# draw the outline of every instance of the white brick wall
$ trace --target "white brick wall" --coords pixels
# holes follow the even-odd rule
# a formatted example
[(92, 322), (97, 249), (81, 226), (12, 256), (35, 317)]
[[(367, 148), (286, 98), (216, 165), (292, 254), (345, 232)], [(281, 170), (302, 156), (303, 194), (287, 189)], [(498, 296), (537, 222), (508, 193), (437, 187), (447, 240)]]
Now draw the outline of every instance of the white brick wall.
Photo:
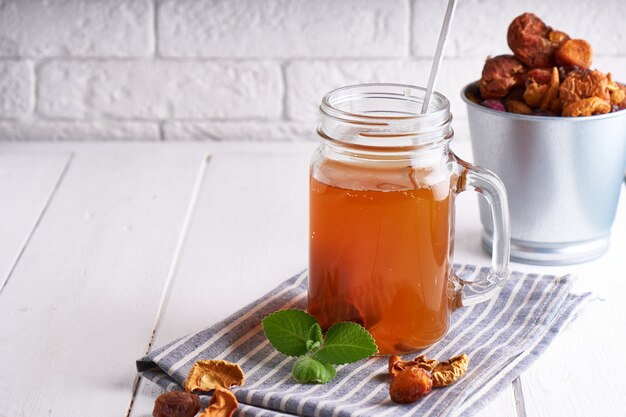
[(101, 118), (163, 120), (172, 119), (228, 119), (257, 118), (276, 119), (281, 117), (283, 88), (279, 64), (259, 61), (251, 62), (227, 62), (142, 60), (104, 62), (91, 60), (76, 62), (57, 61), (44, 64), (39, 69), (38, 91), (39, 95), (37, 109), (42, 116), (50, 118), (79, 119), (96, 119)]
[[(325, 92), (343, 85), (375, 81), (426, 84), (446, 0), (11, 0), (0, 0), (0, 141), (57, 140), (117, 140), (170, 141), (193, 140), (282, 141), (314, 140), (318, 103)], [(590, 0), (582, 3), (563, 0), (529, 0), (522, 2), (491, 0), (460, 0), (437, 89), (450, 98), (457, 128), (466, 123), (464, 105), (459, 98), (460, 87), (479, 77), (484, 57), (507, 52), (506, 29), (511, 19), (525, 11), (533, 11), (554, 27), (591, 42), (595, 55), (594, 67), (613, 72), (618, 80), (626, 80), (626, 16), (622, 0)]]
[(24, 61), (19, 61), (8, 60), (4, 61), (0, 61), (0, 118), (7, 118), (18, 117), (31, 111), (32, 104), (33, 78), (32, 66), (30, 62)]

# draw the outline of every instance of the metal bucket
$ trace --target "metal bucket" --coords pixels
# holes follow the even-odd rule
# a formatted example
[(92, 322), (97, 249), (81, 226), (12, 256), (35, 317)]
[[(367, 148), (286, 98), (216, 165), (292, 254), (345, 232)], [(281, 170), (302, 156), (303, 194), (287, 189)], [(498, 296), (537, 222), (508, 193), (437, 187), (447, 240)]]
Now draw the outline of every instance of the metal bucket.
[[(509, 201), (511, 225), (511, 260), (526, 263), (545, 265), (562, 265), (583, 262), (599, 257), (608, 250), (611, 225), (614, 221), (626, 165), (626, 110), (607, 114), (587, 117), (555, 117), (531, 116), (495, 111), (472, 102), (466, 97), (466, 92), (477, 88), (474, 82), (463, 88), (462, 97), (467, 104), (471, 139), (475, 163), (491, 170), (499, 176), (506, 186)], [(480, 201), (480, 212), (483, 229), (482, 243), (487, 252), (491, 250), (492, 233), (489, 209), (485, 202)]]

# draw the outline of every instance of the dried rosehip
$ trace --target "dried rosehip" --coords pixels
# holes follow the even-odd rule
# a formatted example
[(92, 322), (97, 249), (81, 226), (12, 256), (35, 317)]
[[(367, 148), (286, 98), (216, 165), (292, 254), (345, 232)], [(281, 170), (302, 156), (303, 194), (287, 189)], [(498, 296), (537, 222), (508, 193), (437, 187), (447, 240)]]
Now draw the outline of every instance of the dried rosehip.
[(194, 417), (200, 408), (200, 401), (198, 395), (186, 393), (187, 392), (168, 392), (161, 395), (156, 399), (152, 415), (155, 417)]
[(552, 78), (553, 68), (536, 68), (529, 71), (526, 75), (526, 85), (532, 82), (539, 84), (546, 85), (544, 84), (549, 84)]
[(481, 78), (479, 82), (480, 92), (483, 99), (498, 98), (502, 98), (509, 94), (514, 87), (524, 85), (526, 70), (522, 64), (514, 57), (510, 55), (501, 55), (493, 58), (488, 58), (484, 65)]
[(412, 361), (411, 362), (415, 364), (422, 369), (427, 370), (425, 371), (431, 372), (435, 368), (437, 364), (437, 360), (433, 359), (428, 359), (425, 355), (421, 355), (417, 357)]
[(592, 49), (589, 43), (581, 39), (571, 39), (562, 43), (555, 52), (555, 59), (557, 64), (561, 66), (569, 66), (571, 65), (579, 67), (583, 69), (587, 69), (591, 66), (592, 60)]
[(403, 363), (405, 362), (397, 355), (392, 355), (389, 360), (388, 367), (388, 371), (391, 376), (395, 377), (400, 371), (404, 369)]
[(421, 355), (410, 361), (403, 361), (398, 355), (394, 355), (390, 357), (388, 368), (389, 374), (394, 377), (398, 374), (405, 369), (409, 367), (416, 366), (430, 372), (434, 369), (437, 364), (437, 361), (433, 359), (428, 359), (425, 355)]
[(506, 111), (506, 109), (504, 105), (501, 100), (495, 99), (490, 99), (482, 101), (482, 105), (493, 110), (500, 111)]
[(417, 366), (411, 366), (398, 373), (391, 382), (389, 390), (391, 400), (397, 403), (409, 403), (414, 402), (428, 394), (432, 390), (433, 384), (431, 373)]
[(507, 32), (507, 41), (516, 58), (525, 65), (531, 68), (544, 67), (550, 67), (554, 66), (554, 53), (559, 44), (555, 41), (550, 40), (549, 36), (552, 31), (542, 20), (532, 13), (524, 13), (513, 20), (510, 25)]

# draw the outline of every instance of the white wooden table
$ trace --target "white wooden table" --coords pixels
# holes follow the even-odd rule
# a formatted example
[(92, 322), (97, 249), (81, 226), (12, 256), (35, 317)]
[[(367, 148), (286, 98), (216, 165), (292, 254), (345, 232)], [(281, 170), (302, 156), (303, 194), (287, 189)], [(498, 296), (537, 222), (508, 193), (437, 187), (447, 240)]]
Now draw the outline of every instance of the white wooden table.
[[(4, 144), (0, 145), (0, 388), (0, 417), (149, 416), (159, 390), (147, 381), (136, 383), (135, 360), (148, 350), (151, 342), (155, 347), (216, 322), (307, 266), (308, 162), (315, 144)], [(481, 412), (480, 416), (626, 416), (626, 407), (626, 209), (626, 195), (623, 191), (609, 254), (594, 262), (565, 268), (540, 268), (512, 263), (511, 269), (556, 273), (573, 272), (579, 275), (577, 291), (594, 290), (598, 298), (585, 306), (577, 320), (568, 326), (531, 369)], [(489, 258), (480, 250), (478, 210), (475, 195), (468, 193), (458, 199), (456, 261), (487, 264)], [(469, 149), (462, 144), (453, 147), (461, 157), (469, 158)]]

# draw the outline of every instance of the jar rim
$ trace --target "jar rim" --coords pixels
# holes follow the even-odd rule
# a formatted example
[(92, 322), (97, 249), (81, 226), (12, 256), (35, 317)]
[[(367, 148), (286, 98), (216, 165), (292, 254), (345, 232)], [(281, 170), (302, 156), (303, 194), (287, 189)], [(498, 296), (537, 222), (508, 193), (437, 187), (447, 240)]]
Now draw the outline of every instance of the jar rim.
[[(330, 116), (345, 119), (361, 118), (365, 121), (378, 119), (387, 120), (403, 120), (431, 118), (449, 113), (450, 102), (446, 97), (437, 91), (433, 91), (427, 112), (422, 114), (421, 107), (426, 92), (426, 88), (410, 84), (394, 83), (362, 83), (343, 86), (330, 91), (323, 96), (320, 108), (321, 112)], [(365, 94), (371, 94), (384, 95), (406, 100), (412, 99), (417, 104), (415, 113), (402, 115), (373, 115), (364, 113), (347, 111), (337, 108), (336, 104), (357, 98)], [(360, 93), (349, 94), (352, 90), (364, 89), (362, 90), (381, 88), (382, 86), (385, 90), (364, 91)], [(414, 95), (409, 92), (415, 91), (419, 95)]]
[(425, 88), (409, 84), (387, 83), (366, 83), (340, 87), (325, 94), (320, 105), (321, 120), (317, 131), (321, 137), (346, 146), (375, 149), (392, 148), (417, 149), (449, 142), (452, 137), (450, 103), (446, 97), (436, 91), (432, 94), (428, 112), (421, 114), (421, 108), (426, 92)]

